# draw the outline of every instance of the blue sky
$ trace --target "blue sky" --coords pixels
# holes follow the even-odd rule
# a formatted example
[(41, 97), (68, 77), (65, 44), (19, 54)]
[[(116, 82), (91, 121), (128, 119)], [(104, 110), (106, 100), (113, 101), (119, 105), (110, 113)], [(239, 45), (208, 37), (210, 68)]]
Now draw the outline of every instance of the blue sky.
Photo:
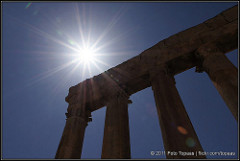
[[(237, 2), (164, 2), (124, 2), (94, 2), (85, 3), (75, 2), (36, 2), (32, 3), (24, 2), (2, 2), (2, 138), (2, 158), (54, 158), (65, 124), (65, 114), (68, 105), (65, 101), (69, 88), (88, 78), (101, 73), (141, 53), (163, 39), (202, 22), (237, 4)], [(238, 158), (238, 129), (236, 121), (208, 77), (206, 73), (195, 73), (195, 69), (194, 68), (175, 76), (177, 88), (204, 150), (208, 152), (235, 152), (237, 155), (226, 158)], [(130, 140), (131, 144), (131, 158), (162, 158), (166, 156), (152, 156), (149, 152), (164, 150), (152, 89), (147, 88), (129, 97), (133, 103), (129, 105)], [(82, 153), (82, 158), (100, 158), (101, 154), (106, 106), (92, 113), (93, 121), (89, 123), (86, 129)], [(71, 55), (77, 52), (73, 49), (84, 44), (94, 45), (99, 49), (96, 53), (96, 64), (92, 63), (87, 64), (82, 63), (77, 66), (78, 61), (74, 62), (75, 58)], [(236, 67), (238, 65), (238, 51), (234, 50), (226, 55)], [(207, 158), (224, 158), (224, 156), (215, 156), (207, 156)]]

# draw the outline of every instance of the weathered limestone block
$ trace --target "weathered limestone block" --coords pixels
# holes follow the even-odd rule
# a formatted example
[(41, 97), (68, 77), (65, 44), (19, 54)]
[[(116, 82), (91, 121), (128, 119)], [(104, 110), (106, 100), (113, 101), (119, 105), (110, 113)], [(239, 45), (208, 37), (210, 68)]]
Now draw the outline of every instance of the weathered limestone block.
[(204, 24), (204, 22), (195, 26), (185, 30), (178, 33), (177, 34), (181, 41), (182, 42), (191, 42), (197, 38), (199, 37), (197, 36), (201, 33), (205, 33), (210, 31), (210, 28)]
[(238, 5), (234, 6), (231, 8), (222, 12), (221, 14), (223, 15), (228, 22), (231, 22), (238, 19), (238, 6), (236, 6)]
[(222, 14), (220, 14), (204, 22), (205, 25), (211, 30), (213, 30), (219, 27), (220, 26), (227, 25), (225, 24), (229, 23)]
[(219, 41), (223, 41), (221, 40), (227, 41), (231, 40), (231, 38), (235, 35), (237, 35), (238, 31), (238, 25), (234, 22), (230, 22), (232, 23), (229, 23), (223, 26), (218, 28), (219, 29), (214, 30), (211, 32), (205, 32), (201, 33), (198, 35), (199, 39), (203, 40), (202, 41), (202, 44), (198, 44), (201, 45), (209, 42), (213, 42), (217, 43)]

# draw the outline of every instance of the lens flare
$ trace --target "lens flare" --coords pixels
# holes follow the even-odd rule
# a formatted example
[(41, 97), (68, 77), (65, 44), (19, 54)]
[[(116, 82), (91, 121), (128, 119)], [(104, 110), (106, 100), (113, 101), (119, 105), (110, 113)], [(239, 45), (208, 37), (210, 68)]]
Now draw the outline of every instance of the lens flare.
[(28, 3), (25, 7), (25, 9), (29, 8), (30, 7), (32, 3)]
[(184, 135), (188, 134), (188, 131), (183, 127), (182, 126), (178, 126), (177, 129), (180, 133)]
[(189, 137), (188, 139), (187, 137), (186, 144), (188, 147), (194, 147), (195, 146), (195, 142), (193, 138)]

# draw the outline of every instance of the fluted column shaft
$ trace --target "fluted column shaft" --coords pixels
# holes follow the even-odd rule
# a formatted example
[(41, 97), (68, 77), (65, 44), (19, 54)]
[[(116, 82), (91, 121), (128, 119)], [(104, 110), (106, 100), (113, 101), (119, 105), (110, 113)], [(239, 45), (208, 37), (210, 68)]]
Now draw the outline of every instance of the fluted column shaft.
[[(165, 66), (161, 66), (150, 69), (150, 75), (152, 87), (154, 94), (160, 125), (163, 139), (166, 157), (171, 159), (182, 158), (206, 158), (205, 155), (199, 155), (198, 152), (203, 150), (196, 133), (189, 118), (176, 87), (175, 86), (175, 82), (174, 77), (167, 72), (167, 68)], [(181, 155), (181, 152), (193, 152), (192, 155), (187, 155), (185, 156)], [(176, 151), (178, 153), (172, 153)]]
[(110, 158), (114, 159), (131, 158), (130, 151), (130, 143), (129, 128), (128, 107), (129, 100), (128, 99), (129, 97), (123, 92), (118, 92), (112, 96), (109, 100), (107, 104), (106, 115), (104, 133), (103, 143), (102, 150), (102, 154), (101, 158), (104, 159)]
[(62, 136), (57, 152), (55, 158), (58, 159), (80, 159), (81, 157), (83, 143), (85, 130), (88, 121), (91, 121), (91, 118), (89, 118), (91, 114), (88, 110), (87, 112), (84, 104), (76, 104), (72, 105), (69, 105), (68, 109), (68, 113), (66, 113), (67, 119), (66, 118), (66, 123)]
[(228, 107), (231, 112), (236, 120), (238, 120), (238, 70), (228, 59), (223, 52), (222, 52), (213, 44), (207, 44), (203, 46), (202, 46), (198, 49), (196, 53), (197, 57), (201, 60), (201, 70), (206, 72), (210, 78), (216, 88)]

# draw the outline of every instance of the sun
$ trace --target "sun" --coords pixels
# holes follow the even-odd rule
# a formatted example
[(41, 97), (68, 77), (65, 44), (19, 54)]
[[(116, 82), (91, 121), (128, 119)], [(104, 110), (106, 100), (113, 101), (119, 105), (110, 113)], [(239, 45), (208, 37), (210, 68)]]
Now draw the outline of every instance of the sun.
[(77, 59), (81, 62), (87, 64), (93, 62), (95, 58), (95, 50), (88, 47), (85, 48), (82, 49), (81, 48), (77, 54)]

